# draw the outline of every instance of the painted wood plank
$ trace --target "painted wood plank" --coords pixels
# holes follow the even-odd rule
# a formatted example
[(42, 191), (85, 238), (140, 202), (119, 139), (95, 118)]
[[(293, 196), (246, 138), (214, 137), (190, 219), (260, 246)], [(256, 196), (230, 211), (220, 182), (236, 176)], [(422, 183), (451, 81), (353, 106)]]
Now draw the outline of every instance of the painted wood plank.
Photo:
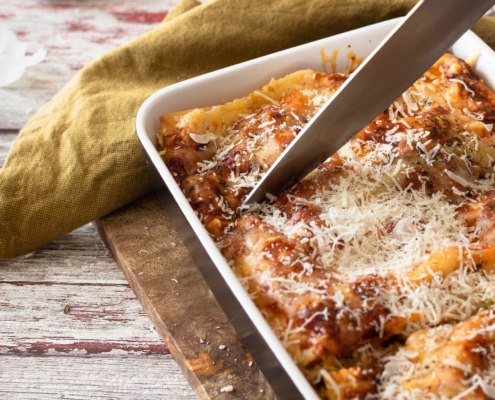
[(28, 400), (63, 398), (74, 399), (86, 399), (90, 398), (107, 399), (195, 399), (196, 397), (183, 377), (174, 364), (172, 357), (168, 354), (134, 358), (128, 358), (38, 357), (0, 356), (0, 398), (12, 400), (17, 399)]
[[(120, 271), (91, 225), (86, 225), (44, 247), (28, 257), (0, 261), (0, 398), (17, 399), (39, 399), (65, 396), (69, 398), (144, 398), (195, 398), (193, 392), (141, 307)], [(121, 380), (118, 376), (127, 377)]]
[[(91, 225), (87, 225), (25, 257), (0, 262), (0, 398), (45, 398), (62, 397), (85, 398), (143, 398), (195, 398), (194, 394), (138, 303), (124, 278)], [(18, 83), (0, 91), (0, 167), (18, 130), (39, 106), (50, 99), (76, 72), (78, 68), (109, 49), (126, 42), (157, 25), (174, 1), (131, 1), (117, 0), (95, 1), (18, 1), (6, 0), (0, 8), (0, 21), (17, 32), (22, 40), (43, 44), (50, 53), (39, 69), (29, 71)], [(88, 29), (96, 31), (90, 36)]]
[(66, 283), (71, 285), (82, 284), (96, 284), (103, 283), (115, 285), (128, 285), (124, 277), (98, 235), (91, 224), (88, 224), (62, 237), (57, 239), (40, 249), (26, 256), (8, 260), (0, 260), (0, 282), (30, 282), (42, 284), (51, 283)]
[(127, 352), (141, 352), (145, 355), (156, 353), (169, 353), (168, 349), (161, 341), (129, 286), (117, 286), (102, 280), (99, 285), (89, 284), (75, 284), (28, 282), (0, 282), (0, 321), (0, 354), (22, 354), (45, 355), (50, 353), (71, 354), (98, 354), (102, 352), (111, 352), (114, 348), (120, 351), (116, 354)]
[(1, 129), (20, 129), (26, 123), (30, 116), (64, 86), (77, 71), (92, 60), (110, 50), (135, 38), (159, 25), (169, 9), (176, 4), (179, 0), (135, 0), (87, 1), (67, 0), (63, 1), (17, 0), (3, 0), (0, 10), (0, 22), (14, 31), (22, 41), (45, 46), (48, 52), (46, 59), (39, 65), (28, 68), (21, 79), (8, 87), (0, 89)]

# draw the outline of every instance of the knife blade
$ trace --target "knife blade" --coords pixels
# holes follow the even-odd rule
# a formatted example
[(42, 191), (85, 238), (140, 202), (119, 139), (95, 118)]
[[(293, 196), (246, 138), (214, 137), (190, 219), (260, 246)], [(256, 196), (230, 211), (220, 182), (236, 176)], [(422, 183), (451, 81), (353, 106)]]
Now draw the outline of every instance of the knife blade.
[(294, 185), (336, 152), (351, 138), (391, 104), (429, 68), (485, 13), (494, 5), (495, 0), (421, 0), (408, 14), (400, 24), (390, 33), (315, 115), (271, 167), (244, 201), (243, 206), (263, 201), (267, 194), (277, 196), (284, 190)]

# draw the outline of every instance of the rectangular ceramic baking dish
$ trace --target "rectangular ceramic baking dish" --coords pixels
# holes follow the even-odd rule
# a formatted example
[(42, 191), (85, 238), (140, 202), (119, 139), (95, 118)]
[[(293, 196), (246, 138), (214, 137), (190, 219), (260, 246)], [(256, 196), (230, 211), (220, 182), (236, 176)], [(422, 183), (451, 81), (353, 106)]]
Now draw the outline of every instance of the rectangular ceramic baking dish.
[[(159, 115), (190, 109), (211, 106), (242, 97), (268, 83), (271, 78), (280, 78), (292, 72), (303, 69), (323, 70), (320, 50), (323, 45), (328, 55), (338, 47), (337, 72), (344, 72), (348, 50), (352, 49), (359, 57), (368, 56), (377, 45), (396, 25), (401, 19), (394, 19), (296, 47), (236, 65), (169, 86), (155, 93), (145, 101), (139, 110), (136, 121), (137, 133), (145, 153), (153, 182), (164, 207), (208, 284), (236, 330), (238, 335), (253, 357), (280, 399), (318, 399), (317, 395), (275, 335), (228, 265), (197, 217), (156, 150), (156, 134), (160, 129)], [(476, 60), (475, 71), (492, 90), (495, 79), (495, 52), (470, 30), (450, 49), (453, 54), (466, 60)]]

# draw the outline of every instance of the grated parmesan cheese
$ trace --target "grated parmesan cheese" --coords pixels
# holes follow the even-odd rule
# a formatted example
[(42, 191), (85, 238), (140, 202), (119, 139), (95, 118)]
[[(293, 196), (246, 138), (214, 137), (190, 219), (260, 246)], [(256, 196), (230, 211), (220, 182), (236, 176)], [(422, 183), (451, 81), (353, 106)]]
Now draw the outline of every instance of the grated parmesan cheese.
[(221, 388), (220, 391), (221, 392), (232, 392), (234, 389), (233, 385), (228, 385), (226, 386)]
[(211, 133), (201, 134), (189, 133), (189, 136), (197, 143), (202, 144), (206, 144), (213, 140), (217, 140), (217, 136), (216, 135)]
[(459, 79), (450, 78), (449, 81), (460, 83), (465, 89), (467, 91), (471, 94), (470, 95), (474, 97), (475, 96), (475, 92), (467, 86), (467, 85), (463, 80)]
[[(366, 329), (366, 316), (378, 305), (387, 311), (372, 320), (376, 343), (365, 340), (354, 352), (354, 357), (383, 365), (385, 371), (379, 376), (378, 393), (369, 398), (423, 399), (426, 393), (418, 389), (405, 389), (403, 383), (418, 376), (417, 353), (399, 346), (398, 350), (381, 347), (380, 342), (390, 339), (389, 323), (401, 318), (405, 323), (398, 334), (406, 337), (422, 330), (433, 333), (424, 344), (426, 351), (435, 351), (440, 341), (451, 333), (453, 324), (463, 322), (490, 305), (495, 297), (495, 276), (481, 270), (486, 259), (479, 260), (481, 226), (470, 226), (460, 211), (460, 206), (477, 211), (483, 208), (482, 199), (493, 190), (495, 172), (478, 174), (480, 161), (473, 155), (486, 150), (485, 136), (478, 138), (470, 126), (480, 127), (484, 114), (471, 112), (454, 94), (459, 91), (433, 93), (426, 79), (403, 94), (375, 124), (385, 126), (372, 132), (377, 138), (354, 139), (345, 145), (329, 163), (334, 170), (328, 177), (324, 168), (314, 171), (300, 185), (312, 190), (292, 191), (285, 195), (291, 210), (311, 210), (313, 218), (296, 218), (273, 198), (269, 204), (258, 204), (246, 211), (261, 217), (260, 234), (273, 229), (285, 239), (305, 249), (301, 254), (287, 251), (276, 252), (267, 247), (257, 251), (255, 246), (265, 241), (249, 235), (245, 238), (253, 254), (243, 254), (248, 265), (256, 260), (290, 271), (285, 274), (266, 272), (238, 277), (242, 285), (256, 302), (263, 296), (256, 288), (261, 286), (270, 296), (282, 295), (283, 299), (309, 299), (320, 307), (302, 309), (306, 313), (290, 314), (270, 322), (284, 346), (305, 366), (305, 357), (315, 357), (314, 368), (307, 375), (338, 396), (340, 383), (333, 372), (345, 368), (348, 361), (336, 357), (328, 365), (320, 363), (305, 335), (319, 339), (312, 325), (337, 322), (346, 318), (354, 323), (346, 328), (355, 333)], [(286, 145), (278, 143), (279, 133), (295, 136), (331, 96), (331, 91), (303, 87), (300, 91), (307, 109), (297, 111), (259, 91), (253, 93), (269, 102), (250, 114), (235, 114), (239, 118), (220, 135), (189, 135), (198, 143), (205, 144), (214, 139), (217, 149), (213, 157), (198, 163), (198, 174), (213, 176), (221, 169), (214, 169), (225, 158), (232, 166), (221, 182), (227, 192), (210, 194), (209, 212), (229, 221), (216, 245), (223, 250), (229, 248), (241, 210), (234, 210), (229, 201), (257, 184)], [(443, 364), (464, 374), (469, 386), (457, 398), (465, 397), (479, 388), (490, 397), (495, 393), (495, 353), (492, 371), (481, 376), (469, 364), (450, 355), (442, 360)], [(440, 140), (435, 115), (446, 125), (452, 122), (442, 114), (448, 106), (460, 121), (456, 135), (461, 135), (463, 147)], [(363, 301), (359, 306), (349, 304), (349, 293), (354, 285), (370, 279), (370, 292), (355, 301)], [(459, 84), (474, 97), (475, 93), (463, 80), (442, 78)], [(443, 256), (450, 263), (447, 271), (436, 264)], [(244, 268), (230, 258), (229, 263), (236, 273)], [(490, 168), (494, 168), (494, 158), (482, 152)], [(201, 220), (207, 220), (208, 213), (198, 213)], [(490, 133), (494, 124), (482, 124)], [(293, 304), (283, 304), (290, 311)], [(233, 391), (231, 386), (220, 391)]]
[(256, 94), (261, 97), (262, 97), (270, 102), (275, 105), (279, 105), (279, 103), (275, 100), (268, 96), (258, 91), (257, 91), (252, 92)]

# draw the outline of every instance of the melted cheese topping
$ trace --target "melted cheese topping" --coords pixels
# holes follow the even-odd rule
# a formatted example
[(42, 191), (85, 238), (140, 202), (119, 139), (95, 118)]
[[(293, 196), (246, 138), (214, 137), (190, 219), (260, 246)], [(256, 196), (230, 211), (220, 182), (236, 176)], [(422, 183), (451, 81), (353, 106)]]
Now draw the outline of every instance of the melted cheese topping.
[(238, 277), (298, 365), (322, 396), (329, 399), (448, 398), (493, 398), (495, 390), (495, 349), (491, 343), (493, 301), (495, 297), (495, 170), (495, 141), (492, 137), (495, 97), (462, 61), (446, 54), (394, 103), (309, 176), (271, 202), (242, 211), (241, 202), (285, 148), (346, 79), (344, 75), (300, 71), (265, 86), (245, 98), (207, 109), (162, 116), (162, 131), (158, 135), (163, 158), (198, 215)]

